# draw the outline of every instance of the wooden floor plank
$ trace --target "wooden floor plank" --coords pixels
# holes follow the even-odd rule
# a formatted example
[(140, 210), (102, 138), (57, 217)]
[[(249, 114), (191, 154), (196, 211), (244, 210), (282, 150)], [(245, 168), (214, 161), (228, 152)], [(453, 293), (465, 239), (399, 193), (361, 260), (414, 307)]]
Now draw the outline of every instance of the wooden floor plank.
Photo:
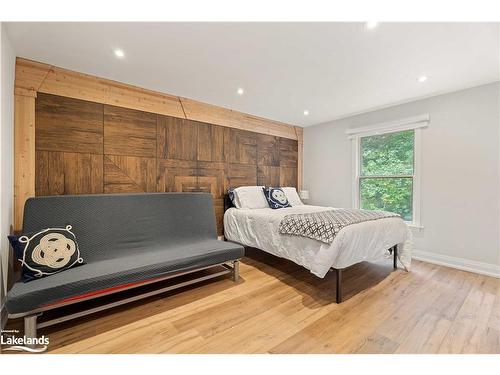
[(399, 344), (393, 341), (388, 338), (377, 333), (374, 333), (366, 338), (364, 342), (360, 347), (356, 349), (355, 353), (362, 354), (391, 354), (395, 352), (399, 346)]
[(431, 314), (425, 314), (415, 325), (411, 331), (405, 336), (395, 353), (408, 353), (429, 354), (436, 353), (449, 330), (452, 322), (444, 318)]
[[(49, 351), (53, 353), (494, 353), (500, 353), (500, 280), (418, 261), (413, 262), (412, 273), (399, 270), (392, 272), (391, 262), (387, 260), (375, 264), (361, 263), (345, 270), (343, 281), (345, 301), (337, 306), (335, 302), (335, 275), (331, 272), (322, 280), (291, 262), (251, 250), (240, 266), (241, 278), (237, 284), (225, 277), (151, 298), (77, 320), (40, 330), (50, 339)], [(7, 327), (19, 327), (22, 321), (13, 321)]]
[[(471, 288), (439, 349), (439, 353), (472, 353), (483, 352), (482, 339), (483, 335), (495, 335), (495, 330), (488, 327), (492, 314), (496, 297), (486, 276), (476, 275)], [(500, 346), (492, 349), (492, 350), (500, 353)]]

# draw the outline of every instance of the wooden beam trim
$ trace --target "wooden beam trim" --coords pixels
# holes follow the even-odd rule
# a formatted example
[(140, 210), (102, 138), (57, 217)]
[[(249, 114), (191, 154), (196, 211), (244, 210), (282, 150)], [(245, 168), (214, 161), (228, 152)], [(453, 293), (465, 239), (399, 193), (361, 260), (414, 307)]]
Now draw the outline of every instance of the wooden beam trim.
[(16, 95), (23, 96), (32, 97), (36, 98), (37, 96), (37, 91), (29, 89), (21, 88), (16, 87), (14, 90), (14, 94)]
[(35, 98), (31, 96), (15, 95), (14, 100), (14, 200), (14, 231), (20, 231), (22, 228), (24, 205), (27, 199), (35, 196), (35, 165), (36, 161), (35, 156)]
[(294, 126), (272, 120), (266, 119), (256, 116), (201, 102), (186, 98), (180, 97), (181, 103), (185, 111), (186, 118), (191, 120), (244, 130), (296, 140), (297, 138)]
[(297, 136), (298, 146), (297, 170), (297, 189), (299, 190), (303, 189), (303, 143), (304, 145), (303, 138), (303, 128), (297, 127), (295, 127), (295, 131)]
[(50, 94), (62, 96), (159, 114), (203, 122), (297, 140), (295, 126), (283, 123), (189, 99), (145, 89), (135, 86), (61, 68), (17, 57), (16, 64), (16, 89), (23, 90), (32, 90)]
[(16, 59), (15, 76), (15, 88), (38, 91), (41, 85), (47, 76), (48, 72), (50, 71), (51, 67), (50, 65), (21, 58), (17, 57)]

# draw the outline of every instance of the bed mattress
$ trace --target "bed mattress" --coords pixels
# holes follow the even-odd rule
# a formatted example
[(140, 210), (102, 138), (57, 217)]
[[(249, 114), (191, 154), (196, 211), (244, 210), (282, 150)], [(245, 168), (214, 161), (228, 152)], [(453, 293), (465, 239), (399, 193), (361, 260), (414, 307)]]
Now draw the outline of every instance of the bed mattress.
[(317, 212), (331, 210), (331, 207), (302, 205), (288, 208), (276, 209), (267, 208), (257, 209), (241, 209), (231, 208), (226, 211), (224, 217), (224, 232), (227, 239), (243, 245), (260, 249), (279, 257), (288, 259), (306, 268), (316, 276), (323, 278), (331, 267), (341, 269), (363, 261), (377, 261), (387, 256), (389, 248), (398, 243), (399, 258), (404, 267), (409, 270), (411, 263), (411, 233), (405, 222), (400, 218), (387, 218), (350, 225), (342, 229), (330, 245), (308, 238), (279, 234), (279, 225), (282, 218), (288, 214)]

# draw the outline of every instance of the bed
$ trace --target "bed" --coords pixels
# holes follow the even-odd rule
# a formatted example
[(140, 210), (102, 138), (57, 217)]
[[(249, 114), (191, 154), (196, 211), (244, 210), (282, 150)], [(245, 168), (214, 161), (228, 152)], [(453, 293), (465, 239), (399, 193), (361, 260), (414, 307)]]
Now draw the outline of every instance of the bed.
[(313, 239), (302, 237), (279, 234), (280, 221), (288, 214), (319, 212), (333, 209), (329, 207), (306, 205), (299, 205), (287, 208), (276, 209), (266, 208), (235, 208), (227, 196), (225, 202), (224, 227), (224, 234), (226, 239), (249, 247), (253, 247), (264, 251), (276, 256), (288, 259), (304, 267), (317, 277), (323, 278), (331, 268), (337, 273), (337, 303), (342, 302), (341, 283), (341, 270), (362, 261), (377, 261), (392, 254), (395, 269), (398, 261), (408, 272), (411, 264), (411, 234), (407, 225), (400, 217), (387, 218), (350, 225), (340, 230), (330, 245)]

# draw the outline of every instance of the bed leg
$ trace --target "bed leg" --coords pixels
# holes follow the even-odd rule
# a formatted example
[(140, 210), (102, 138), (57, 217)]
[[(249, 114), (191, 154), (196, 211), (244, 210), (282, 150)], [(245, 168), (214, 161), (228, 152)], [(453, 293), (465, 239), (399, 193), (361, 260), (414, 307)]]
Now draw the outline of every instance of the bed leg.
[(396, 244), (393, 248), (393, 268), (395, 269), (399, 268), (397, 267), (398, 253), (398, 248)]
[(342, 269), (335, 269), (336, 275), (336, 303), (339, 304), (342, 302), (342, 292), (341, 288), (342, 280)]
[[(28, 338), (37, 338), (37, 317), (39, 317), (35, 314), (36, 315), (32, 315), (24, 317), (24, 335)], [(30, 347), (32, 347), (31, 344)]]
[(238, 282), (239, 280), (239, 261), (237, 260), (233, 262), (233, 271), (232, 278), (234, 282)]

